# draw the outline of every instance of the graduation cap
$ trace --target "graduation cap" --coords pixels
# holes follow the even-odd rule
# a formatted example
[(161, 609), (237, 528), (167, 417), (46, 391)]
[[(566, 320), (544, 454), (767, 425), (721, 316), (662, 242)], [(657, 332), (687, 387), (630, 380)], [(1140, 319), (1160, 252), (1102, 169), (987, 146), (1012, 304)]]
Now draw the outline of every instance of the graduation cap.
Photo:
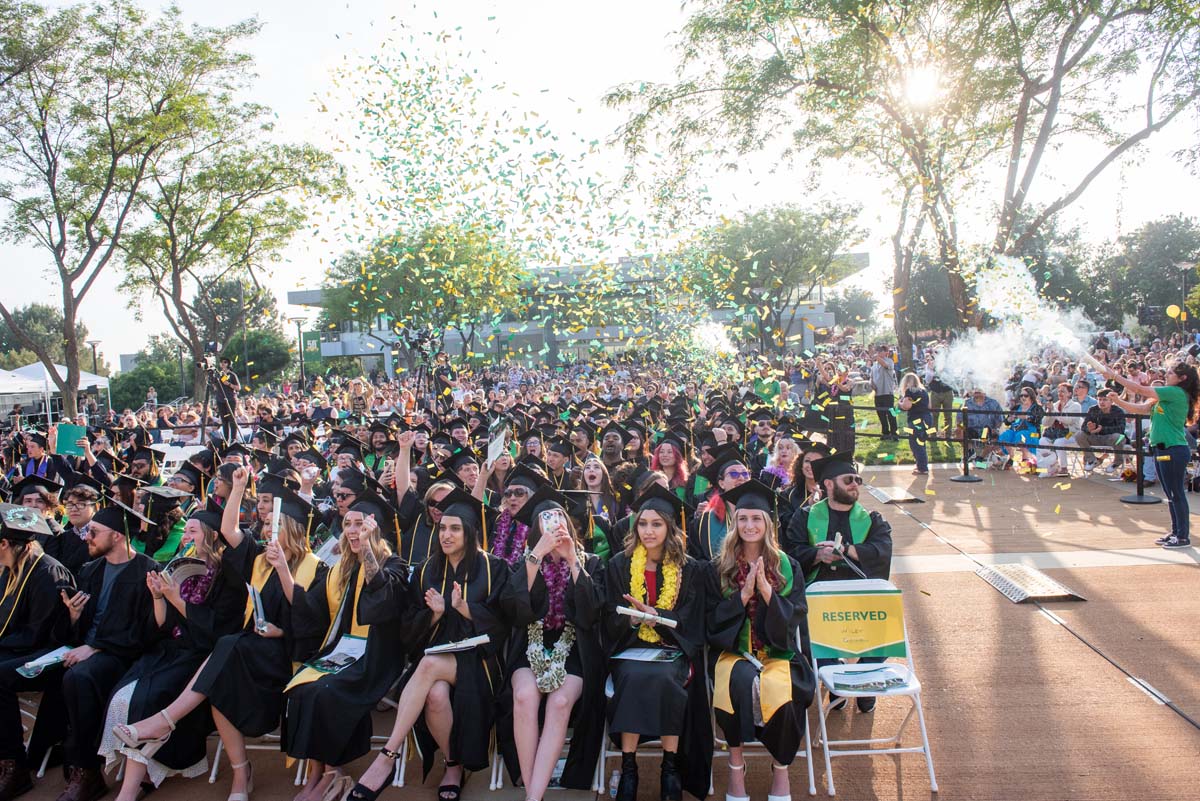
[(202, 490), (204, 482), (204, 478), (199, 469), (195, 465), (190, 462), (183, 462), (172, 476), (181, 479), (191, 484), (194, 490)]
[(215, 510), (207, 506), (194, 512), (190, 515), (189, 519), (197, 520), (214, 531), (220, 532), (223, 516), (223, 512), (218, 509)]
[(509, 472), (505, 483), (506, 487), (515, 485), (525, 487), (534, 492), (540, 487), (548, 482), (547, 473), (526, 462), (521, 461)]
[(274, 445), (278, 443), (280, 438), (274, 431), (260, 426), (251, 437), (252, 439), (256, 437), (260, 438), (270, 446), (274, 447)]
[(710, 428), (701, 432), (696, 439), (696, 446), (700, 449), (706, 448), (713, 449), (717, 448), (719, 444), (714, 433)]
[(732, 464), (744, 464), (744, 454), (738, 445), (731, 443), (727, 443), (709, 452), (713, 460), (709, 466), (701, 468), (698, 473), (706, 479), (711, 485), (716, 486), (723, 471)]
[(327, 462), (324, 456), (314, 447), (309, 447), (304, 450), (297, 453), (293, 458), (306, 460), (317, 466), (323, 472), (327, 467)]
[(801, 458), (810, 453), (818, 453), (824, 456), (829, 456), (833, 451), (826, 443), (817, 441), (809, 441), (801, 445)]
[(643, 491), (636, 500), (634, 505), (638, 514), (647, 509), (658, 512), (669, 519), (673, 518), (679, 522), (682, 530), (686, 532), (685, 518), (686, 514), (692, 508), (678, 497), (674, 492), (663, 487), (658, 482), (652, 482)]
[(152, 521), (114, 498), (108, 505), (96, 512), (91, 521), (92, 525), (98, 524), (104, 526), (124, 535), (127, 539), (140, 528), (141, 521), (153, 526)]
[(457, 441), (452, 438), (447, 432), (440, 431), (430, 436), (430, 445), (443, 447), (447, 449), (455, 447)]
[(284, 437), (280, 443), (281, 449), (286, 450), (291, 443), (295, 443), (303, 448), (308, 447), (308, 441), (301, 431), (297, 430), (289, 433)]
[(457, 472), (459, 469), (468, 464), (480, 464), (477, 456), (472, 449), (460, 447), (450, 454), (443, 466), (453, 472)]
[(299, 483), (288, 477), (282, 474), (274, 472), (266, 473), (257, 483), (256, 488), (257, 493), (261, 495), (265, 493), (273, 496), (282, 494), (284, 488), (295, 490), (299, 490)]
[(482, 541), (482, 547), (486, 551), (488, 547), (487, 543), (486, 520), (483, 501), (470, 494), (460, 487), (455, 487), (440, 500), (431, 504), (441, 511), (443, 516), (457, 517), (478, 530)]
[(733, 506), (737, 509), (757, 510), (762, 511), (774, 518), (777, 506), (778, 498), (777, 494), (768, 487), (757, 480), (752, 479), (724, 493), (722, 497), (725, 503)]
[(157, 451), (148, 447), (138, 447), (132, 454), (129, 459), (130, 464), (137, 461), (144, 461), (150, 464), (153, 471), (159, 467), (159, 455)]
[(445, 422), (442, 426), (442, 430), (448, 433), (454, 429), (459, 427), (470, 430), (469, 422), (461, 416), (457, 416)]
[(280, 509), (281, 515), (286, 516), (300, 524), (306, 542), (312, 531), (315, 514), (314, 506), (292, 490), (284, 486), (279, 494), (275, 496), (281, 500)]
[(362, 461), (364, 451), (369, 448), (363, 441), (345, 431), (340, 432), (341, 438), (334, 451), (337, 454), (351, 454), (356, 461)]
[(362, 471), (352, 468), (338, 470), (337, 479), (342, 488), (359, 495), (366, 489), (367, 483), (366, 475)]
[(547, 446), (550, 451), (554, 452), (566, 457), (570, 457), (574, 455), (575, 451), (575, 447), (567, 438), (560, 436), (554, 436), (547, 441)]
[[(390, 438), (392, 434), (392, 418), (388, 418), (387, 422), (376, 420), (372, 422), (367, 431), (372, 435), (376, 433), (381, 433)], [(404, 423), (401, 418), (398, 424), (393, 427), (398, 428)], [(393, 417), (397, 417), (393, 413)]]
[(561, 508), (566, 514), (567, 499), (563, 494), (548, 484), (544, 482), (513, 517), (516, 521), (533, 529), (533, 522), (536, 515), (553, 508)]
[(41, 514), (35, 510), (19, 505), (0, 503), (0, 538), (6, 539), (12, 542), (27, 542), (39, 535), (46, 537), (52, 536), (52, 532)]
[(22, 479), (13, 486), (11, 495), (12, 499), (20, 500), (26, 495), (35, 492), (39, 487), (53, 494), (59, 493), (63, 487), (59, 481), (36, 475), (32, 475)]
[(104, 491), (104, 485), (100, 482), (88, 474), (71, 470), (63, 474), (65, 489), (69, 490), (79, 487), (87, 487), (92, 489), (102, 495)]
[(529, 454), (524, 454), (517, 461), (517, 466), (526, 466), (531, 468), (535, 468), (548, 477), (551, 471), (546, 463), (539, 457)]
[(657, 448), (664, 444), (669, 444), (676, 448), (680, 454), (686, 455), (688, 452), (688, 447), (684, 439), (678, 434), (671, 430), (667, 430), (658, 437), (655, 446)]
[(32, 443), (37, 445), (44, 449), (48, 447), (48, 440), (46, 435), (39, 431), (28, 431), (23, 433), (23, 439), (28, 443)]
[(146, 485), (148, 483), (142, 479), (125, 474), (117, 474), (114, 479), (110, 488), (114, 490), (123, 488), (132, 490), (136, 490), (138, 487)]
[(629, 432), (636, 432), (644, 443), (647, 439), (649, 430), (646, 424), (640, 420), (636, 419), (625, 420), (624, 427), (627, 433), (626, 442), (628, 442), (628, 436)]
[(629, 434), (627, 430), (614, 421), (609, 423), (600, 430), (599, 435), (600, 442), (609, 434), (616, 434), (620, 439), (622, 445), (626, 444), (629, 440)]
[(398, 533), (398, 520), (395, 512), (389, 504), (379, 495), (371, 489), (366, 489), (355, 501), (348, 510), (358, 512), (366, 516), (372, 516), (376, 522), (385, 541), (394, 538)]
[(857, 474), (857, 469), (853, 460), (853, 454), (849, 451), (841, 451), (814, 461), (812, 465), (813, 474), (817, 481), (833, 480), (842, 475), (849, 474)]
[(144, 491), (148, 497), (144, 501), (147, 516), (165, 512), (177, 507), (187, 498), (192, 497), (192, 493), (185, 492), (168, 486), (146, 486)]
[(570, 429), (582, 432), (587, 435), (590, 441), (595, 441), (597, 433), (596, 426), (588, 420), (583, 418), (579, 418), (571, 423)]
[(241, 456), (245, 461), (249, 462), (252, 458), (252, 454), (250, 449), (240, 443), (235, 442), (224, 449), (221, 457), (226, 460), (230, 457), (236, 455)]

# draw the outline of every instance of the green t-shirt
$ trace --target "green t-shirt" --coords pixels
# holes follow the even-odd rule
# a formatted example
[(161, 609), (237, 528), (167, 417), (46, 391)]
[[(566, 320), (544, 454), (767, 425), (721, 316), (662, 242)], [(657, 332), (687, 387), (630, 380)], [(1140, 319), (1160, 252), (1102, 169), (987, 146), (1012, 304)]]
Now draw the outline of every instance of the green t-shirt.
[(1187, 445), (1185, 427), (1189, 411), (1187, 393), (1178, 386), (1155, 387), (1158, 400), (1151, 410), (1150, 419), (1150, 445), (1160, 445), (1167, 447)]

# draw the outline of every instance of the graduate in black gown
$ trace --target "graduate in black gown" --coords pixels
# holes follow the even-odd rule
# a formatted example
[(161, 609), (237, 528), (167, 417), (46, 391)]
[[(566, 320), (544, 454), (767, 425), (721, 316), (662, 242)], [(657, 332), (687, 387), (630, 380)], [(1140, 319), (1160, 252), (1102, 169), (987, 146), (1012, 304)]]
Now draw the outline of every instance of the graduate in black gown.
[(410, 462), (411, 446), (416, 436), (412, 430), (397, 435), (399, 450), (395, 459), (394, 468), (396, 499), (398, 514), (397, 555), (412, 568), (428, 560), (437, 550), (437, 528), (441, 513), (438, 504), (455, 488), (451, 481), (434, 481), (419, 495), (420, 490), (412, 486), (412, 474)]
[[(604, 613), (610, 658), (609, 667), (614, 693), (607, 706), (609, 731), (622, 750), (622, 766), (617, 798), (623, 801), (636, 801), (638, 784), (637, 748), (640, 738), (660, 738), (664, 750), (659, 791), (662, 799), (680, 799), (684, 790), (701, 799), (707, 795), (713, 745), (703, 654), (706, 566), (685, 555), (684, 533), (678, 522), (683, 504), (674, 493), (654, 484), (642, 495), (632, 531), (623, 549), (608, 561), (605, 581), (606, 599)], [(627, 649), (664, 649), (677, 653), (670, 661), (637, 661), (619, 658)], [(616, 607), (629, 607), (644, 613), (676, 621), (676, 628), (619, 614)]]
[(320, 643), (304, 641), (293, 634), (291, 602), (296, 587), (307, 588), (323, 574), (326, 568), (308, 549), (308, 534), (315, 521), (315, 512), (309, 503), (285, 487), (278, 536), (261, 546), (238, 527), (238, 515), (249, 477), (248, 469), (239, 466), (229, 473), (230, 494), (224, 506), (220, 534), (226, 545), (221, 554), (221, 572), (252, 587), (261, 599), (261, 617), (253, 596), (248, 594), (242, 613), (240, 631), (220, 638), (188, 687), (166, 707), (166, 716), (155, 714), (133, 724), (142, 740), (159, 737), (168, 720), (177, 721), (207, 701), (233, 771), (230, 801), (247, 801), (253, 785), (244, 738), (261, 736), (274, 730), (281, 721), (284, 687), (292, 676), (293, 654), (306, 658)]
[[(442, 750), (446, 770), (437, 794), (442, 801), (456, 801), (461, 795), (463, 769), (477, 771), (488, 767), (495, 699), (502, 679), (502, 648), (507, 632), (500, 610), (500, 596), (510, 573), (506, 564), (482, 550), (483, 503), (457, 488), (441, 501), (437, 552), (417, 569), (410, 582), (410, 598), (401, 639), (409, 646), (410, 664), (402, 679), (395, 724), (381, 752), (350, 792), (351, 801), (373, 801), (387, 783), (408, 733), (415, 728), (425, 776), (431, 767), (435, 750)], [(487, 636), (488, 642), (450, 653), (426, 654), (426, 648), (459, 642), (477, 636)]]
[[(208, 704), (202, 704), (177, 720), (164, 709), (191, 683), (193, 676), (211, 652), (218, 639), (239, 630), (247, 592), (242, 576), (222, 569), (221, 512), (212, 508), (194, 512), (184, 524), (183, 543), (197, 563), (190, 564), (189, 575), (179, 580), (164, 573), (148, 573), (147, 584), (154, 600), (153, 614), (158, 640), (123, 676), (109, 702), (105, 731), (110, 733), (101, 744), (101, 753), (109, 762), (128, 757), (118, 801), (136, 801), (143, 789), (143, 781), (156, 788), (170, 775), (199, 776), (207, 771), (207, 739), (214, 727)], [(150, 717), (154, 730), (130, 724)]]
[(807, 626), (804, 578), (797, 563), (779, 548), (774, 520), (777, 499), (774, 490), (754, 480), (726, 493), (725, 500), (731, 507), (731, 525), (717, 560), (710, 563), (706, 619), (709, 644), (717, 654), (713, 677), (715, 718), (724, 733), (730, 751), (728, 800), (746, 801), (746, 765), (743, 743), (759, 740), (773, 757), (768, 801), (791, 799), (788, 770), (804, 738), (807, 708), (812, 701), (815, 684), (810, 655), (804, 654)]
[(496, 730), (501, 751), (514, 784), (523, 779), (527, 799), (542, 800), (570, 728), (574, 731), (560, 783), (565, 788), (590, 790), (603, 732), (603, 691), (606, 673), (605, 657), (600, 640), (603, 601), (603, 564), (597, 555), (585, 553), (565, 506), (567, 499), (545, 485), (518, 511), (517, 521), (529, 528), (528, 548), (507, 582), (501, 600), (506, 620), (513, 628), (509, 643), (506, 686)]
[(25, 746), (18, 694), (16, 669), (56, 647), (54, 629), (66, 612), (57, 587), (74, 585), (74, 577), (63, 565), (44, 553), (37, 539), (38, 535), (49, 536), (49, 530), (39, 514), (25, 507), (0, 503), (0, 582), (4, 589), (0, 605), (0, 797), (11, 799), (31, 789), (33, 785)]
[(159, 567), (153, 560), (132, 550), (129, 540), (143, 520), (131, 509), (114, 503), (95, 514), (88, 527), (88, 549), (93, 559), (80, 570), (77, 592), (61, 591), (60, 595), (69, 613), (60, 620), (55, 636), (62, 645), (75, 646), (65, 654), (61, 667), (46, 668), (39, 676), (18, 683), (18, 691), (43, 690), (36, 728), (49, 727), (50, 742), (56, 742), (58, 732), (65, 732), (64, 755), (68, 784), (59, 796), (60, 801), (92, 801), (107, 793), (98, 753), (109, 695), (131, 665), (154, 642), (153, 601), (145, 577)]
[[(321, 647), (288, 683), (281, 747), (290, 757), (309, 760), (307, 781), (296, 801), (318, 801), (327, 796), (342, 798), (349, 780), (339, 768), (369, 752), (373, 709), (400, 675), (406, 658), (401, 626), (408, 601), (407, 568), (387, 544), (393, 523), (392, 513), (375, 493), (367, 492), (351, 507), (343, 519), (339, 562), (307, 590), (294, 590), (292, 621), (298, 635), (320, 637)], [(360, 657), (342, 667), (320, 661), (338, 653), (346, 653), (355, 637), (363, 647)]]
[(87, 545), (83, 533), (103, 501), (102, 486), (93, 479), (77, 473), (68, 475), (70, 483), (61, 495), (67, 522), (66, 526), (59, 526), (56, 520), (49, 525), (53, 536), (39, 539), (46, 553), (76, 575), (89, 558)]

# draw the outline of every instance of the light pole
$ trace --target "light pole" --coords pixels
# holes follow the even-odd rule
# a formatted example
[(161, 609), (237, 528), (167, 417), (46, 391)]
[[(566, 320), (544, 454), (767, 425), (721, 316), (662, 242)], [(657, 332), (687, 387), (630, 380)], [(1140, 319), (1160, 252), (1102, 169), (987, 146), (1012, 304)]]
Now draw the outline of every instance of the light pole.
[(91, 347), (93, 359), (93, 373), (98, 374), (97, 347), (100, 343), (100, 340), (87, 340), (85, 343)]
[(296, 324), (298, 345), (300, 391), (304, 392), (306, 385), (306, 381), (304, 361), (304, 346), (301, 326), (307, 319), (302, 316), (296, 316), (288, 319)]

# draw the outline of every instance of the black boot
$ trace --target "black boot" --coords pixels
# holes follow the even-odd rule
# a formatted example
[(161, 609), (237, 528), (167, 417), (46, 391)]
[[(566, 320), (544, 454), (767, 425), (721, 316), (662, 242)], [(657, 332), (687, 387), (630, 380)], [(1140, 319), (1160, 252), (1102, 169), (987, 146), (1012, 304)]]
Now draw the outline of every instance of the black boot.
[(636, 752), (622, 752), (622, 767), (616, 795), (616, 801), (636, 801), (638, 793), (638, 773)]
[(663, 751), (660, 784), (660, 797), (662, 801), (682, 801), (682, 789), (680, 776), (676, 765), (677, 753)]

